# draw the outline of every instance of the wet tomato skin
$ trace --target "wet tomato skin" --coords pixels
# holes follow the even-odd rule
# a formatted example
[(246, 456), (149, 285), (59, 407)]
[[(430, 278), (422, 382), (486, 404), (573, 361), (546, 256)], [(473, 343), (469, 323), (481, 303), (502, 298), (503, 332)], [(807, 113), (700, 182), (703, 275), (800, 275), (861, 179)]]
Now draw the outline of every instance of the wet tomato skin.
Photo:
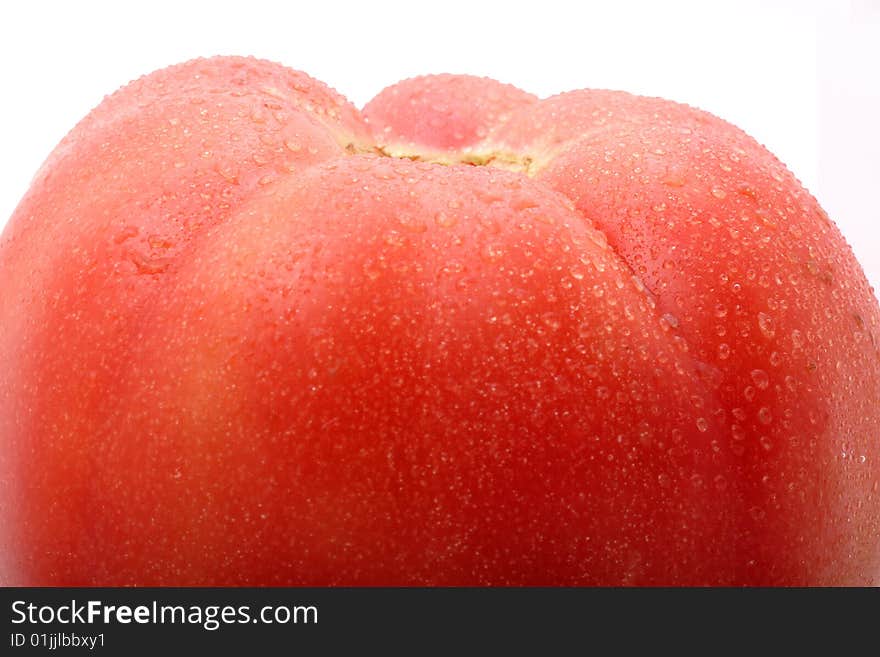
[(190, 62), (148, 75), (107, 98), (49, 156), (0, 240), (0, 467), (1, 581), (21, 585), (728, 585), (876, 585), (880, 576), (880, 354), (880, 310), (859, 266), (835, 225), (786, 168), (750, 137), (718, 118), (688, 106), (616, 92), (582, 90), (542, 100), (508, 86), (469, 76), (424, 76), (382, 91), (361, 113), (324, 84), (274, 63), (227, 57)]

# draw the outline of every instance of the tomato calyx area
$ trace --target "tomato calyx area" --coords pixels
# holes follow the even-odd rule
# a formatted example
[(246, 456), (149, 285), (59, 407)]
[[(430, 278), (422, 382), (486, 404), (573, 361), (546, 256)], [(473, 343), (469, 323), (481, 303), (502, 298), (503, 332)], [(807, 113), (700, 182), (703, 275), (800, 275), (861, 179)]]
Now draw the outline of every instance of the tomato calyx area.
[(346, 153), (353, 155), (363, 154), (449, 166), (457, 165), (476, 166), (486, 166), (519, 173), (533, 178), (538, 170), (537, 161), (532, 155), (520, 154), (501, 149), (466, 149), (460, 152), (421, 149), (411, 145), (364, 145), (350, 142), (345, 145)]

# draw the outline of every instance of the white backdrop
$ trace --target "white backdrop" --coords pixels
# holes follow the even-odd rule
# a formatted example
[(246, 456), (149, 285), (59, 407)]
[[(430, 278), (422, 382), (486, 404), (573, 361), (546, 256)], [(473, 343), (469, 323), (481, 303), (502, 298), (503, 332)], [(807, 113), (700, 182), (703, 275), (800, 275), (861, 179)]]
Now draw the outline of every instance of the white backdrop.
[(702, 2), (680, 0), (596, 2), (486, 2), (451, 0), (433, 3), (372, 1), (295, 3), (252, 0), (194, 2), (154, 0), (150, 2), (0, 2), (0, 228), (6, 222), (40, 164), (61, 137), (104, 96), (140, 74), (193, 57), (215, 54), (252, 54), (301, 69), (336, 88), (360, 107), (382, 88), (405, 77), (424, 73), (457, 72), (492, 76), (543, 96), (581, 87), (615, 88), (687, 102), (731, 120), (765, 144), (795, 172), (840, 226), (877, 290), (880, 284), (880, 0), (785, 0)]

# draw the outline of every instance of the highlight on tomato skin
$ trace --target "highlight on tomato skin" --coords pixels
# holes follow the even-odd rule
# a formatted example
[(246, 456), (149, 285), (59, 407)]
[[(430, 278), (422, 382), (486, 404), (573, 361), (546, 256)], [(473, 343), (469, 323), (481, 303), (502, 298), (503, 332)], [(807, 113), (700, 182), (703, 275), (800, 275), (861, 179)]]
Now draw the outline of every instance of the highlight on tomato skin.
[(330, 88), (302, 73), (251, 57), (198, 59), (147, 75), (106, 98), (49, 155), (0, 240), (0, 583), (20, 585), (880, 585), (880, 309), (860, 267), (834, 223), (782, 163), (737, 127), (691, 106), (614, 91), (581, 89), (545, 99), (486, 78), (445, 74), (415, 77), (387, 88), (360, 111)]

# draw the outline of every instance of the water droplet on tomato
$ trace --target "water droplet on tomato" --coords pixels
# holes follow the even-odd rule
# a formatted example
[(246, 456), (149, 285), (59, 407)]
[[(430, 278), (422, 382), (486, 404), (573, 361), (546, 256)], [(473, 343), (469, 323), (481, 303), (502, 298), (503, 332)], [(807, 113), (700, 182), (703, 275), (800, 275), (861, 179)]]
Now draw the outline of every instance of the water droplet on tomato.
[(164, 273), (171, 265), (173, 259), (167, 258), (152, 258), (139, 254), (132, 254), (130, 258), (136, 268), (136, 273), (142, 275), (151, 275)]
[(775, 335), (775, 327), (773, 318), (769, 315), (763, 312), (759, 312), (757, 319), (759, 328), (762, 334), (769, 339)]
[(757, 506), (752, 506), (748, 511), (751, 517), (756, 521), (761, 521), (765, 517), (766, 513), (763, 509)]
[(669, 313), (665, 313), (660, 319), (670, 327), (674, 329), (679, 326), (679, 320), (673, 315)]
[(751, 371), (751, 377), (756, 386), (760, 389), (766, 389), (769, 385), (769, 376), (765, 370), (759, 369), (755, 369)]

